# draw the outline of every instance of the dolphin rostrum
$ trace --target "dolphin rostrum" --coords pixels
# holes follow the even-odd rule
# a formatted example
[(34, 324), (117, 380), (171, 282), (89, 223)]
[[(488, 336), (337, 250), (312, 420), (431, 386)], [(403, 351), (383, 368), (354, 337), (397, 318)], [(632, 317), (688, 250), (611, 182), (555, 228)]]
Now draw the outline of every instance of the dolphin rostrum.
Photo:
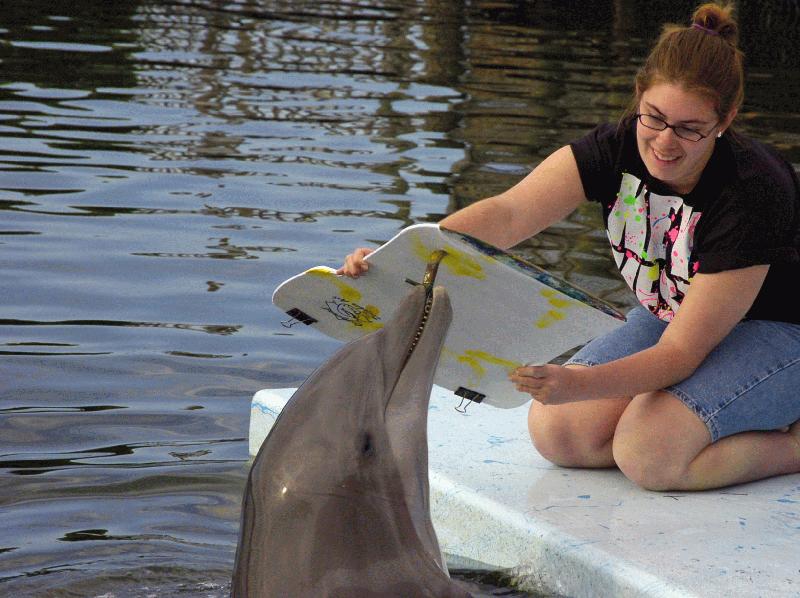
[(328, 596), (464, 597), (470, 595), (449, 577), (431, 520), (429, 501), (427, 419), (432, 380), (453, 312), (444, 287), (419, 286), (412, 289), (383, 328), (346, 345), (311, 375), (286, 404), (253, 462), (244, 495), (241, 527), (232, 585), (232, 597), (245, 598)]

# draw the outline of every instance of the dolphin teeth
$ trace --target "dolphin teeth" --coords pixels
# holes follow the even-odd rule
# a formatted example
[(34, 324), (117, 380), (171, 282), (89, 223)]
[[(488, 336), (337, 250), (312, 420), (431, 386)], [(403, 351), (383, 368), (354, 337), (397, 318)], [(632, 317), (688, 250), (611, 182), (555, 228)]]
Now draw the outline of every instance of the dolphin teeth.
[(438, 269), (439, 263), (447, 256), (447, 252), (443, 250), (435, 250), (430, 255), (424, 276), (421, 284), (425, 287), (426, 297), (421, 320), (411, 344), (407, 355), (410, 356), (420, 339), (431, 310), (432, 300), (432, 291)]
[(433, 298), (431, 293), (428, 293), (424, 304), (423, 313), (421, 320), (411, 344), (409, 348), (408, 355), (411, 356), (421, 337), (426, 323), (430, 313)]

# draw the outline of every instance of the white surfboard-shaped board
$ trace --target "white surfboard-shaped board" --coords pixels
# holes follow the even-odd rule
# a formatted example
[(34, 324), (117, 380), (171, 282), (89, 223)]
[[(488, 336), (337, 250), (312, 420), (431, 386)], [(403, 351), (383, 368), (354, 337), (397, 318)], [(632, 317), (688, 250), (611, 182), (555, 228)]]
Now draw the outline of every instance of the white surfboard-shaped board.
[(273, 293), (273, 303), (292, 317), (284, 326), (309, 325), (329, 336), (345, 341), (353, 340), (382, 327), (413, 284), (421, 281), (432, 253), (439, 249), (447, 253), (440, 263), (434, 284), (446, 287), (453, 309), (453, 317), (436, 372), (435, 383), (453, 391), (463, 399), (504, 408), (513, 408), (530, 400), (530, 396), (517, 391), (507, 378), (510, 370), (527, 363), (546, 363), (565, 352), (621, 325), (626, 320), (622, 314), (597, 298), (533, 265), (467, 235), (443, 229), (434, 224), (419, 224), (408, 227), (367, 257), (370, 267), (368, 273), (356, 279), (336, 275), (335, 270), (324, 266), (312, 268), (285, 281)]

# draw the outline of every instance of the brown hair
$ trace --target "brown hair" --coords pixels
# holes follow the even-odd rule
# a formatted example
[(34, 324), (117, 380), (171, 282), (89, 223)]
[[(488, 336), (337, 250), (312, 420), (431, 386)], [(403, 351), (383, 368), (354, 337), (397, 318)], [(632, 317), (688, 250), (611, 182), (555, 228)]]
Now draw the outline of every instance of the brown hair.
[(623, 121), (637, 112), (641, 94), (659, 81), (678, 84), (688, 91), (696, 92), (711, 100), (721, 121), (734, 110), (740, 107), (743, 100), (743, 54), (738, 48), (738, 28), (733, 15), (734, 8), (732, 4), (706, 3), (695, 9), (690, 26), (669, 24), (664, 26), (662, 33), (635, 78), (634, 98), (623, 116)]

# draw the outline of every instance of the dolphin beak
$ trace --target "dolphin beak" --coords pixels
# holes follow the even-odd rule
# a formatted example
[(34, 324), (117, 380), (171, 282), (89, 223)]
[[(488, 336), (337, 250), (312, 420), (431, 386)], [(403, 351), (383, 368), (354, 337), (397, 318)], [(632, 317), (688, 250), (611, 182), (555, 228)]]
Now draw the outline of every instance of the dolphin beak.
[(413, 336), (410, 350), (393, 389), (386, 398), (384, 418), (388, 439), (406, 497), (411, 520), (418, 538), (437, 567), (447, 576), (447, 570), (430, 517), (430, 506), (428, 472), (428, 450), (427, 427), (429, 402), (434, 376), (452, 317), (452, 308), (445, 287), (435, 287), (429, 295), (421, 285), (405, 298), (423, 312), (419, 317), (419, 325)]
[[(421, 388), (427, 388), (425, 395), (425, 410), (439, 358), (452, 317), (452, 308), (446, 290), (442, 287), (434, 287), (435, 279), (439, 264), (446, 254), (442, 249), (432, 252), (421, 284), (408, 294), (396, 309), (392, 324), (384, 329), (385, 355), (394, 357), (390, 364), (393, 371), (385, 371), (387, 381), (394, 379), (399, 382), (403, 377), (418, 380), (421, 384)], [(386, 395), (388, 410), (390, 398), (397, 405), (395, 393), (391, 392)]]

